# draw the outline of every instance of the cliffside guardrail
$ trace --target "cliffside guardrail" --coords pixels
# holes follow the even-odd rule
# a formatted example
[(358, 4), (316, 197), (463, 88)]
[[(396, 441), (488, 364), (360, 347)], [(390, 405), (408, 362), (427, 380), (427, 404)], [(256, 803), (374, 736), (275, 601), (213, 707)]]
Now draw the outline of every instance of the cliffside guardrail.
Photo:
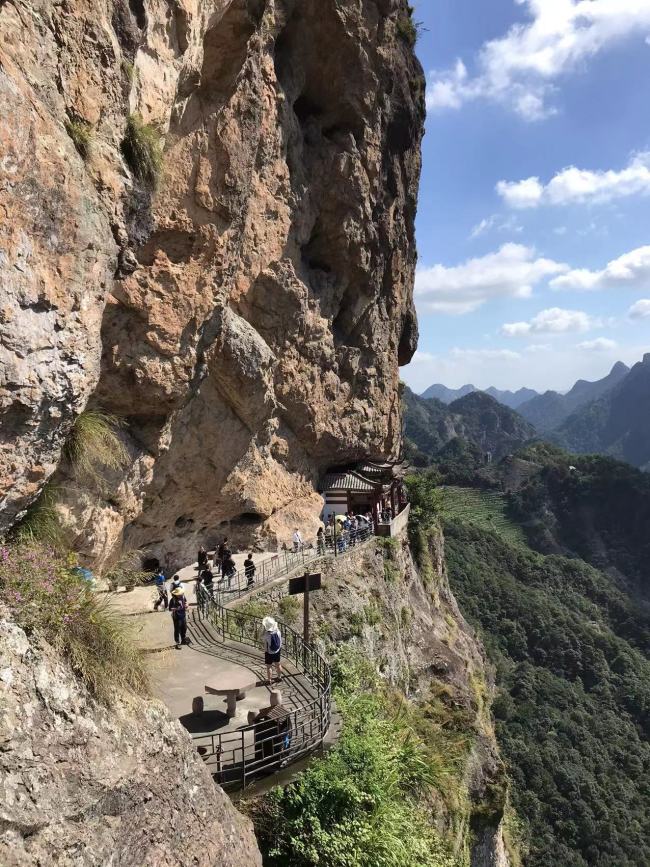
[[(216, 733), (196, 738), (194, 742), (220, 785), (225, 789), (244, 789), (253, 782), (294, 762), (312, 752), (321, 745), (329, 729), (331, 720), (331, 676), (330, 669), (324, 658), (310, 645), (306, 645), (299, 634), (283, 622), (279, 626), (283, 642), (283, 658), (291, 661), (300, 675), (307, 680), (314, 694), (313, 699), (306, 696), (303, 704), (280, 718), (265, 720), (221, 734)], [(225, 608), (210, 595), (202, 585), (197, 585), (197, 608), (200, 619), (207, 620), (223, 639), (254, 647), (260, 649), (263, 628), (261, 618)]]
[(238, 599), (250, 591), (288, 574), (301, 566), (325, 557), (331, 557), (343, 554), (347, 551), (369, 540), (374, 535), (372, 526), (366, 526), (351, 533), (337, 534), (336, 539), (325, 539), (321, 542), (316, 540), (303, 544), (298, 551), (282, 551), (257, 566), (253, 584), (249, 584), (244, 570), (238, 570), (229, 578), (223, 576), (215, 577), (212, 587), (212, 595), (215, 602), (222, 605)]

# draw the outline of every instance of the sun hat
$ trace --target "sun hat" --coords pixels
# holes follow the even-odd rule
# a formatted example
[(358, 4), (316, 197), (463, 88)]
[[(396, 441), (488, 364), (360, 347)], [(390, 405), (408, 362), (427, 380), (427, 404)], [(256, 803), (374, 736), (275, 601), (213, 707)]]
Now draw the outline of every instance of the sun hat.
[(265, 616), (262, 621), (262, 624), (265, 630), (270, 632), (277, 631), (278, 625), (274, 618), (270, 616)]

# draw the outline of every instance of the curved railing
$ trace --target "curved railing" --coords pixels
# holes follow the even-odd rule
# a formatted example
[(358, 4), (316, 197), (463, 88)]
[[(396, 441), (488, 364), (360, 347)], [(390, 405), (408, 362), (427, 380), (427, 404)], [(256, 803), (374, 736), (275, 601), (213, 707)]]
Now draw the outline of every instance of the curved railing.
[(217, 604), (226, 604), (239, 598), (254, 589), (288, 574), (302, 566), (323, 558), (341, 555), (372, 538), (374, 534), (372, 527), (368, 526), (351, 531), (338, 532), (332, 539), (315, 540), (302, 545), (299, 550), (289, 550), (281, 551), (256, 566), (253, 582), (250, 582), (242, 568), (229, 577), (215, 576), (212, 587), (212, 595)]
[[(330, 726), (331, 716), (331, 671), (324, 658), (312, 647), (306, 644), (298, 633), (282, 622), (279, 628), (282, 636), (283, 659), (289, 659), (309, 685), (302, 688), (309, 693), (299, 707), (268, 720), (263, 720), (229, 732), (206, 735), (195, 739), (195, 744), (218, 782), (224, 789), (242, 789), (263, 777), (303, 757), (322, 744)], [(208, 593), (200, 584), (197, 589), (197, 608), (200, 619), (208, 622), (224, 638), (260, 649), (263, 630), (261, 618), (225, 608)]]

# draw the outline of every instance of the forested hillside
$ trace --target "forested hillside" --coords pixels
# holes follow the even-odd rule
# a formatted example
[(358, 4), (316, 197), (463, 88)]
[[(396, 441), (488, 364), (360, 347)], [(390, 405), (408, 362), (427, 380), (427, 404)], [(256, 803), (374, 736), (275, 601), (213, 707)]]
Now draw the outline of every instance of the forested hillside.
[(453, 441), (460, 440), (465, 451), (475, 452), (474, 457), (481, 463), (498, 459), (519, 448), (534, 436), (534, 429), (514, 411), (502, 405), (485, 393), (476, 391), (468, 394), (447, 406), (437, 399), (421, 399), (406, 387), (403, 394), (403, 409), (405, 434), (410, 446), (409, 457), (421, 466), (445, 458), (450, 447), (455, 450), (460, 446)]
[(511, 545), (491, 532), (453, 520), (445, 526), (447, 560), (451, 585), (465, 615), (478, 627), (496, 671), (500, 692), (494, 706), (497, 735), (511, 777), (513, 805), (526, 826), (525, 836), (530, 850), (525, 860), (526, 867), (644, 867), (650, 863), (650, 666), (650, 613), (614, 585), (606, 576), (579, 560), (540, 555)]
[(612, 578), (641, 596), (650, 598), (650, 476), (624, 463), (606, 457), (569, 455), (559, 449), (542, 443), (522, 451), (514, 460), (497, 469), (504, 484), (509, 482), (513, 515), (524, 524), (531, 545), (543, 553), (557, 553), (580, 557), (594, 566), (608, 571)]

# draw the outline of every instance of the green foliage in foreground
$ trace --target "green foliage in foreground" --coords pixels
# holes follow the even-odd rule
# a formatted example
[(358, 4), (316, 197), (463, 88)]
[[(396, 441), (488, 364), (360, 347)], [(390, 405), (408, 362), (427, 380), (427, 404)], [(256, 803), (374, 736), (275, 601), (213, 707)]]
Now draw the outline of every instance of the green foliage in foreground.
[(577, 867), (646, 867), (650, 856), (650, 612), (617, 588), (607, 577), (581, 561), (552, 556), (544, 557), (506, 543), (490, 533), (469, 525), (447, 523), (446, 548), (450, 582), (465, 615), (481, 629), (488, 652), (496, 666), (500, 693), (494, 705), (498, 739), (513, 781), (513, 803), (518, 814), (528, 822), (530, 851), (526, 867), (546, 867), (550, 864)]
[(340, 741), (324, 759), (314, 762), (298, 781), (285, 789), (276, 789), (253, 807), (253, 816), (265, 865), (272, 867), (456, 867), (461, 867), (430, 823), (426, 807), (427, 793), (436, 781), (436, 769), (428, 757), (425, 746), (407, 717), (381, 689), (372, 665), (349, 653), (342, 652), (334, 666), (335, 698), (344, 718), (344, 728)]
[(14, 620), (29, 633), (41, 635), (70, 662), (72, 668), (98, 698), (109, 701), (116, 689), (129, 689), (142, 693), (148, 690), (148, 679), (142, 656), (134, 641), (128, 625), (129, 619), (121, 616), (109, 607), (108, 598), (97, 595), (75, 569), (76, 563), (73, 555), (66, 556), (40, 543), (23, 543), (0, 546), (0, 598), (8, 607)]
[(162, 164), (163, 155), (161, 142), (162, 136), (157, 128), (149, 124), (145, 124), (139, 114), (131, 114), (128, 118), (123, 142), (121, 148), (124, 156), (135, 177), (145, 184), (152, 188), (156, 188)]

